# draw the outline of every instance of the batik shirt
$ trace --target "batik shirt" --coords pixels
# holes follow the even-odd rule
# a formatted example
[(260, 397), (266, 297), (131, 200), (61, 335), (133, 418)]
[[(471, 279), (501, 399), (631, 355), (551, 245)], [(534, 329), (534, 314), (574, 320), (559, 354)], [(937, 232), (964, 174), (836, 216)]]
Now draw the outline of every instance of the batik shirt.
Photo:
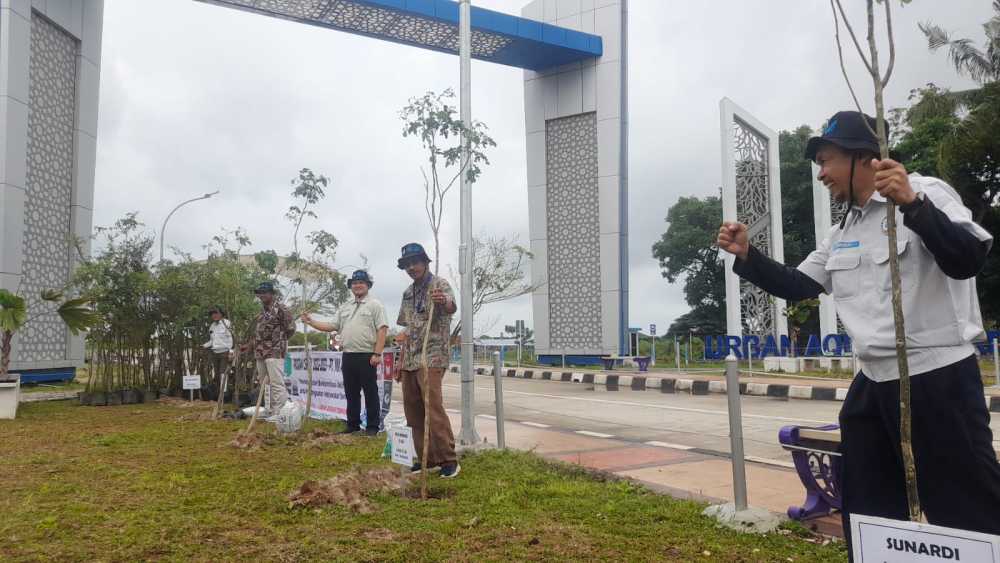
[(454, 302), (454, 295), (449, 283), (443, 278), (428, 274), (424, 280), (414, 282), (404, 291), (397, 324), (405, 327), (408, 337), (403, 349), (404, 355), (402, 369), (406, 371), (415, 371), (421, 369), (421, 359), (425, 328), (431, 307), (435, 307), (434, 312), (434, 319), (429, 333), (427, 351), (429, 368), (447, 368), (449, 363), (450, 338), (452, 315), (445, 312), (445, 305), (434, 305), (429, 293), (435, 289), (441, 290), (446, 296), (449, 302)]
[(285, 357), (287, 346), (287, 340), (295, 331), (295, 322), (291, 314), (284, 305), (274, 301), (271, 306), (263, 309), (256, 319), (254, 345), (255, 359), (261, 360), (271, 358), (281, 359)]

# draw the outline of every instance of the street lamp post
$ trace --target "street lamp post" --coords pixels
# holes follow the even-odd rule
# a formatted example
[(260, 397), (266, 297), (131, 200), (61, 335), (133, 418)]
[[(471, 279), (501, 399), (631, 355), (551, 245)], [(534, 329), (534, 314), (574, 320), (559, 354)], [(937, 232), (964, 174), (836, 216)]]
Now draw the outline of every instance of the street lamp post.
[(471, 161), (469, 136), (466, 132), (472, 128), (471, 112), (471, 0), (459, 0), (460, 106), (460, 115), (463, 126), (461, 141), (460, 229), (461, 239), (459, 249), (461, 284), (461, 366), (462, 422), (458, 444), (469, 446), (480, 442), (475, 426), (474, 412), (473, 335), (473, 286), (472, 275), (473, 265), (471, 188), (468, 172)]
[(216, 190), (215, 192), (205, 194), (201, 196), (184, 201), (178, 205), (168, 214), (161, 227), (160, 238), (160, 242), (159, 261), (162, 262), (164, 254), (164, 234), (167, 223), (175, 212), (180, 208), (185, 205), (192, 202), (210, 198), (220, 192), (220, 190)]

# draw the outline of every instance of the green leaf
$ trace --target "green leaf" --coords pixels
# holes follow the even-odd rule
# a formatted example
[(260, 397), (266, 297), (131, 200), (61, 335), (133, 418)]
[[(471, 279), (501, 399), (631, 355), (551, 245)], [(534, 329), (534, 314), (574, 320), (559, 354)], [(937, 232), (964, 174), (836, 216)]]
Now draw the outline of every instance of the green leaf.
[(20, 329), (26, 321), (27, 317), (27, 310), (25, 301), (22, 297), (12, 293), (4, 289), (0, 289), (0, 330), (5, 331), (14, 332)]
[(75, 335), (81, 330), (87, 329), (97, 324), (101, 319), (100, 315), (89, 307), (91, 300), (88, 298), (77, 298), (65, 301), (58, 309), (57, 312), (70, 331)]

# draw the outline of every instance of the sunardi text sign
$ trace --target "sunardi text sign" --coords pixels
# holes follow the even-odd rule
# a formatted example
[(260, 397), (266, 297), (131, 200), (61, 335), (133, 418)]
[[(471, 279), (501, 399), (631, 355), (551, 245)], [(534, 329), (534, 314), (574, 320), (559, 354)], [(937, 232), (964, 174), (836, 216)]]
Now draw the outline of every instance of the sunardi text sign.
[(976, 563), (1000, 563), (1000, 536), (991, 535), (948, 528), (916, 522), (900, 521), (855, 514), (851, 516), (851, 528), (854, 562), (859, 563), (902, 563), (921, 562), (936, 563), (953, 562)]

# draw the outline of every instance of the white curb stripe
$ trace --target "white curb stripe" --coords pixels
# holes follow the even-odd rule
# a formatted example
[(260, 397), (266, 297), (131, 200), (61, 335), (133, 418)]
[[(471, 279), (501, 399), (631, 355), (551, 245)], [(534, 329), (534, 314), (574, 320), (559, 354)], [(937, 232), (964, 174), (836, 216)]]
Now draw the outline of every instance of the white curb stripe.
[(791, 385), (789, 388), (789, 398), (804, 399), (811, 399), (812, 395), (812, 386)]
[(717, 380), (710, 380), (709, 383), (709, 393), (726, 393), (727, 389), (727, 385), (725, 381)]
[(595, 374), (594, 379), (594, 384), (599, 385), (606, 385), (607, 379), (607, 375), (605, 374)]
[(747, 383), (746, 387), (748, 395), (765, 396), (767, 395), (768, 384), (758, 383)]
[(689, 379), (677, 379), (675, 383), (675, 391), (690, 391), (693, 386), (693, 380)]
[(838, 388), (835, 393), (835, 399), (839, 401), (844, 401), (846, 397), (848, 390), (847, 388)]

